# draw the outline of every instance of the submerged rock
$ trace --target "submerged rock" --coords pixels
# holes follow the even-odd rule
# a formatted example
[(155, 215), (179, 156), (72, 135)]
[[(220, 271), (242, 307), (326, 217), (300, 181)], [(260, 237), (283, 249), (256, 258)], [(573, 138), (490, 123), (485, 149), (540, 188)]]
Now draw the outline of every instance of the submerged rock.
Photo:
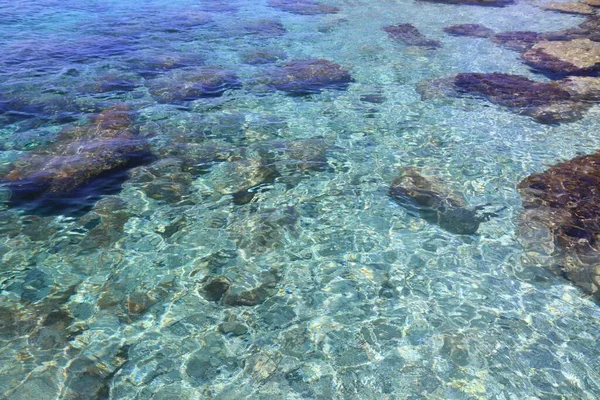
[(511, 31), (509, 32), (503, 32), (493, 35), (492, 40), (494, 42), (510, 49), (518, 51), (524, 51), (529, 49), (539, 41), (543, 37), (540, 33), (529, 31)]
[(202, 98), (219, 97), (223, 95), (227, 90), (238, 89), (241, 87), (241, 83), (236, 74), (230, 71), (214, 68), (196, 68), (198, 69), (173, 73), (172, 76), (164, 78), (158, 78), (150, 82), (149, 87), (150, 93), (156, 98), (158, 102), (165, 103), (173, 101), (188, 101), (197, 100)]
[(310, 15), (333, 14), (338, 13), (339, 8), (332, 6), (321, 4), (313, 0), (269, 0), (269, 6), (286, 12), (302, 15)]
[(131, 170), (129, 174), (130, 178), (130, 183), (141, 190), (145, 195), (152, 199), (169, 203), (174, 204), (181, 202), (190, 192), (190, 187), (193, 177), (191, 173), (183, 171), (184, 161), (172, 157), (160, 160), (150, 165), (136, 168)]
[(571, 14), (590, 15), (595, 13), (594, 8), (589, 5), (582, 2), (559, 2), (555, 3), (546, 4), (542, 7), (544, 10), (555, 11), (563, 13)]
[(95, 116), (91, 125), (62, 133), (54, 144), (25, 156), (15, 162), (10, 172), (0, 181), (12, 193), (8, 204), (51, 212), (65, 209), (80, 210), (91, 205), (89, 201), (95, 201), (101, 193), (118, 190), (121, 182), (125, 179), (125, 171), (130, 168), (148, 162), (151, 158), (146, 141), (138, 136), (133, 126), (134, 115), (127, 106), (121, 105), (107, 109)]
[(128, 68), (137, 73), (146, 79), (153, 78), (168, 71), (188, 67), (197, 67), (203, 65), (205, 60), (203, 56), (199, 54), (193, 53), (165, 52), (158, 53), (148, 53), (136, 54), (126, 60)]
[(354, 81), (348, 70), (341, 66), (328, 60), (320, 59), (307, 59), (305, 60), (293, 60), (285, 63), (280, 67), (274, 70), (268, 80), (267, 85), (275, 89), (283, 91), (293, 95), (303, 95), (320, 93), (325, 88), (332, 89), (345, 90), (350, 82)]
[(283, 51), (271, 49), (254, 50), (247, 52), (242, 55), (242, 59), (245, 64), (254, 65), (258, 65), (269, 64), (277, 62), (286, 58), (286, 55)]
[(79, 231), (87, 231), (86, 235), (80, 244), (83, 249), (96, 249), (99, 247), (108, 247), (116, 243), (123, 233), (125, 223), (128, 221), (132, 214), (127, 211), (127, 204), (121, 199), (114, 197), (109, 197), (99, 200), (92, 208), (92, 209), (79, 220), (75, 229)]
[(600, 101), (600, 77), (572, 76), (559, 81), (561, 87), (572, 95), (580, 98), (585, 101)]
[(273, 37), (280, 36), (284, 35), (287, 31), (284, 25), (280, 21), (276, 20), (257, 20), (244, 25), (244, 29), (246, 33), (251, 34), (269, 37)]
[(278, 249), (282, 246), (286, 237), (286, 233), (291, 233), (294, 229), (299, 217), (296, 209), (292, 206), (285, 206), (277, 209), (269, 208), (256, 211), (249, 209), (240, 210), (238, 216), (230, 226), (230, 233), (235, 240), (238, 248), (245, 257), (257, 257), (269, 251)]
[(523, 76), (499, 73), (461, 73), (452, 78), (444, 78), (423, 82), (417, 86), (422, 95), (424, 100), (437, 96), (459, 97), (467, 95), (481, 97), (492, 103), (505, 107), (518, 114), (530, 116), (540, 123), (549, 124), (574, 121), (582, 118), (583, 114), (590, 106), (581, 95), (575, 93), (573, 87), (569, 90), (562, 86), (568, 82), (535, 82)]
[(389, 196), (397, 203), (405, 208), (412, 215), (421, 217), (428, 222), (437, 224), (446, 231), (457, 234), (475, 234), (482, 223), (497, 215), (492, 212), (482, 212), (487, 205), (468, 208), (466, 200), (460, 195), (450, 191), (439, 181), (434, 178), (422, 176), (418, 169), (411, 167), (401, 168), (400, 175), (393, 180), (389, 189)]
[(272, 184), (279, 174), (275, 167), (258, 156), (249, 156), (249, 157), (220, 164), (214, 167), (210, 174), (211, 186), (216, 193), (222, 195), (231, 195), (233, 200), (234, 204), (241, 205), (249, 203), (252, 201), (256, 194), (267, 188), (265, 187)]
[(417, 28), (410, 24), (398, 24), (400, 25), (387, 26), (382, 29), (389, 34), (387, 35), (393, 40), (407, 46), (411, 46), (424, 47), (432, 49), (439, 48), (442, 44), (438, 41), (429, 39), (419, 32)]
[(444, 28), (445, 32), (451, 35), (458, 36), (462, 36), (475, 37), (486, 38), (492, 36), (495, 32), (491, 29), (479, 24), (460, 24), (458, 25), (454, 25)]
[(450, 4), (471, 5), (478, 6), (499, 7), (504, 7), (510, 5), (515, 4), (516, 0), (419, 0), (422, 1), (444, 4)]
[(277, 165), (279, 170), (293, 170), (292, 175), (297, 174), (297, 170), (310, 170), (321, 171), (328, 168), (328, 163), (327, 152), (333, 147), (329, 140), (319, 137), (303, 139), (292, 141), (276, 141), (263, 146), (265, 152), (272, 153), (272, 162)]
[(526, 230), (548, 230), (562, 258), (558, 267), (554, 266), (554, 270), (585, 290), (600, 300), (600, 258), (599, 254), (600, 224), (600, 204), (597, 191), (600, 186), (600, 151), (591, 155), (581, 156), (554, 166), (542, 173), (529, 176), (519, 183), (518, 188), (525, 210), (521, 217), (521, 233)]
[(565, 41), (546, 41), (538, 42), (522, 55), (526, 63), (534, 68), (543, 72), (560, 75), (593, 75), (600, 72), (600, 43), (584, 38)]

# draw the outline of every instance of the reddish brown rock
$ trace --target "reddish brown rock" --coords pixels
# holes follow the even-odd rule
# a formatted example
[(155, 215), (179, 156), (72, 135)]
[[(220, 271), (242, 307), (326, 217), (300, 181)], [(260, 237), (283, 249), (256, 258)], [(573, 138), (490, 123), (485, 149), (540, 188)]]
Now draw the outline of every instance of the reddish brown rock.
[(542, 173), (529, 176), (519, 183), (518, 188), (523, 202), (524, 212), (521, 219), (521, 231), (547, 229), (552, 236), (560, 265), (553, 267), (555, 271), (563, 275), (588, 292), (600, 299), (600, 259), (599, 255), (600, 223), (600, 151), (590, 155), (577, 157), (569, 161), (557, 164)]
[(127, 106), (119, 105), (105, 110), (93, 118), (93, 124), (61, 133), (54, 144), (22, 157), (14, 163), (10, 172), (2, 179), (2, 183), (11, 191), (10, 204), (15, 205), (29, 205), (35, 208), (59, 208), (73, 206), (91, 205), (87, 199), (97, 199), (100, 192), (114, 190), (120, 180), (124, 179), (122, 172), (131, 167), (149, 161), (150, 155), (145, 140), (139, 138), (133, 126), (134, 114)]
[(454, 78), (454, 86), (463, 93), (482, 97), (491, 102), (508, 108), (515, 113), (531, 116), (539, 122), (549, 124), (576, 120), (581, 118), (583, 113), (589, 106), (555, 82), (536, 82), (522, 76), (498, 73), (485, 74), (481, 73), (461, 73)]

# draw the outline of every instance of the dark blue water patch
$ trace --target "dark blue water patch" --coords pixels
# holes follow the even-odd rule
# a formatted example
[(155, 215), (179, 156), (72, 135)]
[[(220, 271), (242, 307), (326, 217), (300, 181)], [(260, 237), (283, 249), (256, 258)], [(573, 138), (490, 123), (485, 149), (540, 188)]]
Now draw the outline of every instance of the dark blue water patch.
[(84, 64), (99, 60), (105, 60), (111, 57), (129, 53), (137, 49), (138, 45), (134, 40), (102, 36), (89, 36), (73, 40), (68, 38), (41, 39), (34, 39), (11, 42), (4, 50), (4, 55), (2, 62), (9, 72), (22, 73), (26, 70), (44, 72), (55, 72), (62, 69), (70, 63), (79, 64)]
[(21, 131), (29, 129), (35, 129), (43, 125), (51, 125), (62, 124), (76, 121), (81, 112), (77, 107), (66, 98), (61, 96), (51, 96), (46, 99), (34, 99), (17, 97), (12, 94), (7, 94), (7, 97), (0, 97), (0, 127), (7, 126), (16, 123), (22, 123), (17, 130)]

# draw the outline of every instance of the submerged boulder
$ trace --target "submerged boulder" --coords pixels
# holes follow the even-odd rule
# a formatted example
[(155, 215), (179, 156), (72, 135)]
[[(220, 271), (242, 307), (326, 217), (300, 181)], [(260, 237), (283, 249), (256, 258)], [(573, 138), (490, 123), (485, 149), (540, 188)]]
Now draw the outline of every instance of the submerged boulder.
[(78, 208), (91, 206), (90, 201), (96, 201), (100, 193), (118, 191), (121, 182), (126, 178), (125, 171), (130, 168), (148, 162), (151, 158), (146, 141), (138, 136), (133, 127), (134, 115), (130, 109), (123, 104), (107, 109), (95, 116), (91, 125), (62, 133), (54, 144), (26, 155), (14, 163), (11, 170), (0, 181), (11, 193), (9, 204), (17, 206), (24, 206), (48, 210), (73, 207)]
[(585, 94), (582, 88), (577, 89), (572, 81), (544, 82), (536, 82), (522, 76), (502, 73), (461, 73), (452, 78), (442, 78), (420, 83), (418, 87), (423, 99), (429, 99), (436, 96), (460, 97), (469, 96), (481, 97), (492, 103), (505, 107), (515, 113), (532, 117), (538, 122), (548, 124), (573, 121), (582, 118), (584, 112), (591, 106), (587, 100), (592, 99), (593, 93)]
[(553, 11), (570, 14), (589, 15), (594, 14), (594, 8), (586, 3), (575, 1), (577, 2), (559, 2), (546, 4), (542, 8), (546, 10)]
[(169, 77), (162, 78), (158, 78), (150, 82), (149, 87), (150, 93), (161, 103), (165, 103), (173, 101), (188, 101), (197, 100), (202, 98), (219, 97), (223, 95), (227, 90), (237, 89), (241, 87), (241, 83), (236, 74), (230, 71), (214, 68), (197, 68), (197, 69), (185, 71), (177, 71)]
[(599, 254), (600, 224), (600, 201), (598, 201), (598, 191), (600, 187), (600, 151), (593, 154), (577, 157), (569, 161), (557, 164), (542, 173), (531, 175), (519, 183), (518, 189), (522, 199), (524, 210), (520, 222), (522, 236), (534, 236), (525, 234), (527, 230), (538, 232), (545, 230), (550, 233), (555, 247), (554, 255), (559, 255), (559, 266), (551, 267), (558, 273), (564, 276), (600, 300), (600, 258)]
[(492, 36), (495, 32), (491, 29), (479, 24), (460, 24), (458, 25), (454, 25), (444, 28), (445, 32), (451, 35), (458, 36), (462, 36), (475, 37), (486, 38)]
[(295, 14), (304, 15), (336, 14), (340, 9), (333, 6), (325, 5), (313, 0), (270, 0), (268, 4), (271, 7), (287, 12)]
[(419, 32), (417, 28), (410, 24), (398, 24), (400, 25), (385, 26), (383, 29), (391, 39), (399, 43), (409, 46), (425, 47), (427, 48), (434, 49), (440, 47), (441, 43), (438, 41), (429, 39)]
[(348, 70), (341, 66), (328, 60), (320, 59), (307, 59), (305, 60), (292, 60), (285, 63), (280, 67), (274, 70), (271, 75), (267, 80), (267, 85), (275, 89), (283, 91), (293, 95), (303, 95), (320, 93), (325, 88), (332, 89), (345, 90), (350, 82), (354, 81)]
[(476, 233), (481, 223), (487, 221), (497, 214), (488, 212), (482, 212), (486, 205), (469, 208), (465, 198), (459, 194), (451, 191), (440, 181), (432, 177), (424, 177), (417, 168), (407, 167), (401, 169), (400, 174), (392, 181), (388, 194), (394, 201), (405, 208), (411, 215), (420, 217), (428, 222), (437, 224), (443, 229), (451, 233), (467, 235)]
[(542, 41), (535, 44), (527, 51), (522, 56), (526, 63), (534, 68), (543, 72), (560, 75), (594, 75), (600, 72), (600, 42), (596, 42), (586, 38), (582, 38), (563, 41)]

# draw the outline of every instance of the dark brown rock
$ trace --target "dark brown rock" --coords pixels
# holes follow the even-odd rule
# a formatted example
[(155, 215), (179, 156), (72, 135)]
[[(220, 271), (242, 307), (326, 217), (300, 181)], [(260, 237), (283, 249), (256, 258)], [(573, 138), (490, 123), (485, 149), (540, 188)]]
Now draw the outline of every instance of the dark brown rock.
[(554, 266), (555, 271), (563, 275), (588, 292), (600, 299), (600, 260), (598, 256), (600, 233), (600, 203), (597, 198), (600, 187), (600, 151), (590, 155), (577, 157), (569, 161), (557, 164), (542, 173), (531, 175), (519, 183), (518, 188), (525, 210), (521, 219), (521, 227), (539, 224), (550, 232), (562, 258), (559, 267)]
[(148, 162), (151, 158), (146, 141), (138, 136), (133, 126), (134, 115), (127, 106), (120, 105), (105, 110), (93, 118), (93, 123), (89, 126), (62, 132), (54, 144), (29, 154), (16, 161), (11, 170), (1, 181), (11, 192), (10, 205), (25, 206), (52, 212), (53, 207), (57, 209), (89, 207), (91, 201), (97, 200), (99, 194), (117, 189), (120, 182), (125, 179), (124, 171), (134, 166)]
[(549, 124), (573, 121), (581, 118), (584, 112), (589, 106), (563, 88), (557, 82), (536, 82), (524, 77), (516, 75), (497, 73), (484, 74), (480, 73), (461, 73), (456, 76), (454, 82), (455, 87), (462, 93), (482, 97), (491, 102), (508, 108), (515, 113), (530, 116), (542, 123)]
[(441, 43), (438, 41), (429, 39), (420, 33), (417, 28), (410, 24), (398, 24), (400, 25), (387, 26), (382, 29), (387, 32), (389, 37), (396, 42), (409, 46), (426, 47), (424, 48), (434, 49), (440, 47)]
[(463, 36), (485, 38), (492, 36), (495, 32), (491, 29), (479, 24), (460, 24), (458, 25), (454, 25), (444, 28), (444, 31), (449, 34), (455, 36)]
[(219, 302), (224, 295), (229, 289), (231, 285), (231, 281), (225, 277), (219, 276), (208, 278), (205, 283), (200, 290), (200, 294), (205, 298), (210, 301)]

